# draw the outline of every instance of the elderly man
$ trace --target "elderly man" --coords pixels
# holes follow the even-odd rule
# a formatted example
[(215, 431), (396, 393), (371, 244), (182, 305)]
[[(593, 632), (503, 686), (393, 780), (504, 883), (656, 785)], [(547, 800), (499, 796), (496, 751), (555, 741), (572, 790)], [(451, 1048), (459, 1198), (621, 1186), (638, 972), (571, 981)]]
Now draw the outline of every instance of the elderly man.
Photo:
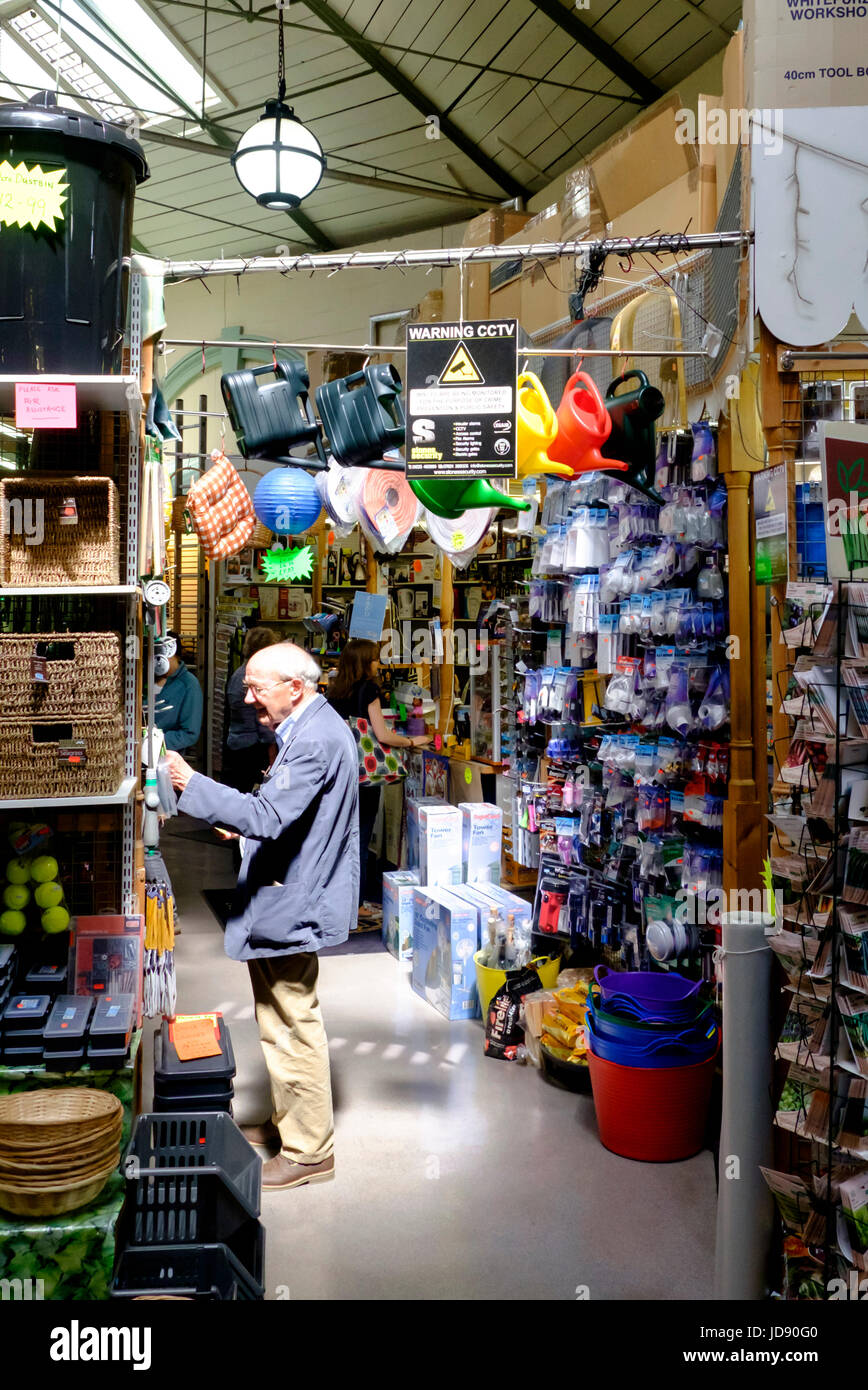
[(263, 1166), (263, 1187), (276, 1190), (328, 1179), (334, 1174), (332, 1101), (327, 1041), (317, 994), (318, 950), (345, 941), (356, 915), (359, 871), (358, 802), (358, 761), (355, 741), (347, 725), (317, 692), (320, 669), (309, 653), (287, 642), (261, 649), (249, 659), (245, 676), (246, 698), (275, 733), (279, 751), (259, 790), (244, 794), (193, 771), (176, 752), (168, 754), (174, 787), (182, 792), (178, 807), (188, 814), (231, 829), (242, 837), (244, 851), (233, 908), (226, 927), (225, 948), (230, 958), (248, 961), (259, 1029), (271, 1083), (273, 1110), (272, 1125), (247, 1133), (253, 1142), (280, 1141), (280, 1152)]

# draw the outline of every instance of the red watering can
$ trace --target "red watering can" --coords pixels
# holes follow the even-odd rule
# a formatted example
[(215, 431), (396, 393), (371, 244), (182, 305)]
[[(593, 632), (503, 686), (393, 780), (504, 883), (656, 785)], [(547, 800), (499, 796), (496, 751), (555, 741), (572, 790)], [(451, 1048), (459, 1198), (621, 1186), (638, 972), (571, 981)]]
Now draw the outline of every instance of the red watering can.
[(626, 469), (627, 465), (603, 457), (600, 450), (610, 435), (612, 424), (605, 402), (595, 382), (587, 373), (578, 370), (568, 381), (557, 412), (558, 432), (547, 451), (549, 459), (571, 468), (573, 476), (597, 470), (619, 468)]

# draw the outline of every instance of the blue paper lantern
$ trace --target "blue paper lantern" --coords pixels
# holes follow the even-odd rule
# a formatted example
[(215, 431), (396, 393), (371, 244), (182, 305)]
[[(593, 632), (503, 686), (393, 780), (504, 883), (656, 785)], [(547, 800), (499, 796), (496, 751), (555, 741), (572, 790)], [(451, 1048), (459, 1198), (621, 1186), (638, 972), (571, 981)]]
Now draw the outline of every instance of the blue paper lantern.
[(256, 486), (253, 501), (254, 511), (260, 522), (278, 535), (299, 535), (310, 529), (319, 518), (322, 508), (320, 496), (312, 477), (302, 468), (282, 465), (267, 473)]

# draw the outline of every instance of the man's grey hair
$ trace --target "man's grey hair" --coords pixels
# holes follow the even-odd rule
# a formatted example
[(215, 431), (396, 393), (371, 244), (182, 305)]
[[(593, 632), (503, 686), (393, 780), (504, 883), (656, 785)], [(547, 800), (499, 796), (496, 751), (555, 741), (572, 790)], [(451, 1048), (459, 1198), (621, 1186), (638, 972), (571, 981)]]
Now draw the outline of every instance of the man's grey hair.
[(293, 643), (282, 642), (265, 649), (269, 662), (283, 680), (300, 677), (309, 689), (316, 689), (322, 673), (319, 665), (310, 653)]

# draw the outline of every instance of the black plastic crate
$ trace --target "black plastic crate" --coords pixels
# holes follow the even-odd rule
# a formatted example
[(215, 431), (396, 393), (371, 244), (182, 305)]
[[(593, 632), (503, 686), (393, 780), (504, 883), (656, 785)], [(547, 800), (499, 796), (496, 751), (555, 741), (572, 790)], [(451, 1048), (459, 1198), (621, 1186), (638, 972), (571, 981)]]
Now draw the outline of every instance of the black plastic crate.
[(210, 1096), (198, 1096), (181, 1098), (175, 1097), (164, 1097), (158, 1094), (154, 1095), (154, 1111), (161, 1114), (170, 1113), (209, 1113), (218, 1112), (231, 1113), (231, 1107), (235, 1089), (230, 1084), (228, 1091), (216, 1093)]
[(215, 1096), (230, 1097), (234, 1093), (233, 1078), (235, 1074), (234, 1058), (230, 1054), (231, 1070), (224, 1068), (208, 1072), (196, 1071), (204, 1062), (223, 1063), (224, 1058), (195, 1059), (188, 1063), (179, 1063), (180, 1066), (194, 1068), (192, 1072), (183, 1071), (179, 1074), (162, 1069), (163, 1033), (154, 1033), (154, 1095), (164, 1101), (178, 1101), (190, 1099), (189, 1106), (175, 1105), (175, 1109), (201, 1110), (212, 1108), (200, 1102)]
[(136, 1000), (132, 993), (101, 996), (97, 1001), (90, 1027), (90, 1045), (94, 1055), (101, 1056), (107, 1053), (124, 1055), (129, 1046), (135, 1022)]
[(64, 995), (56, 997), (43, 1033), (46, 1053), (61, 1052), (83, 1051), (94, 1000), (88, 996)]
[(2, 1023), (4, 1034), (8, 1035), (13, 1032), (23, 1031), (33, 1033), (37, 1028), (41, 1033), (53, 1002), (52, 998), (47, 994), (16, 994), (9, 1002), (4, 1010)]
[(44, 962), (32, 968), (25, 977), (25, 986), (35, 992), (46, 993), (56, 996), (66, 991), (68, 972), (67, 964), (53, 964)]
[(133, 1298), (145, 1295), (171, 1294), (205, 1301), (255, 1301), (264, 1299), (263, 1273), (265, 1232), (259, 1222), (251, 1221), (238, 1234), (231, 1248), (225, 1244), (179, 1245), (146, 1248), (132, 1247), (121, 1249), (112, 1286), (112, 1298)]
[(138, 1118), (123, 1167), (128, 1180), (127, 1197), (128, 1217), (132, 1224), (127, 1244), (139, 1246), (225, 1242), (247, 1219), (259, 1216), (262, 1161), (227, 1113), (187, 1113), (175, 1114), (146, 1113)]
[(164, 1019), (160, 1032), (154, 1037), (154, 1087), (165, 1097), (182, 1092), (186, 1094), (208, 1094), (220, 1089), (218, 1083), (231, 1081), (236, 1073), (236, 1065), (229, 1030), (222, 1016), (217, 1016), (217, 1040), (221, 1050), (221, 1055), (183, 1061), (179, 1058), (171, 1037), (171, 1023)]

